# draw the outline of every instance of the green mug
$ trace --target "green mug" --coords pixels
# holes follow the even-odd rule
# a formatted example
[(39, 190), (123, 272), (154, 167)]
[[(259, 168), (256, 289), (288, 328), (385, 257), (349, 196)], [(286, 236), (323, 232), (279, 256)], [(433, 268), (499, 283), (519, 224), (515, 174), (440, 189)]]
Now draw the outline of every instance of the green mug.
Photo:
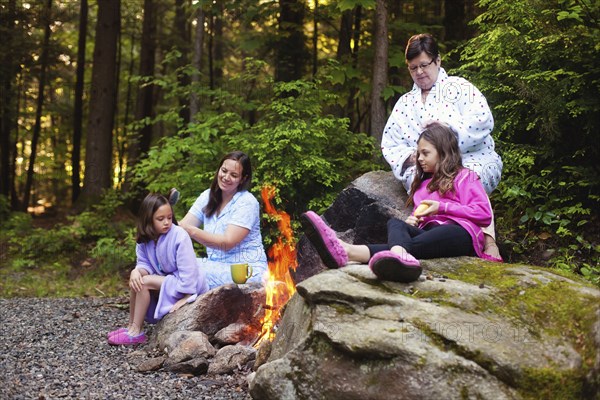
[(237, 284), (244, 284), (252, 275), (252, 267), (247, 263), (239, 263), (237, 264), (231, 264), (231, 272), (232, 280)]

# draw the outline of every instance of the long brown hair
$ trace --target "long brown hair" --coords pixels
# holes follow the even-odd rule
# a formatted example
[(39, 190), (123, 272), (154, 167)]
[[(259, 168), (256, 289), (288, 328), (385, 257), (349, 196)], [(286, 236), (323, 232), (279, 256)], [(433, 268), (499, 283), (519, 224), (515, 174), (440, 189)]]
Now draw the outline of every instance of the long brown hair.
[(160, 235), (154, 230), (153, 217), (155, 212), (161, 207), (166, 204), (170, 205), (169, 202), (165, 196), (155, 193), (150, 193), (143, 200), (138, 213), (138, 217), (136, 227), (137, 230), (136, 235), (136, 243), (146, 243), (152, 240), (156, 240)]
[(438, 191), (442, 195), (450, 191), (454, 191), (454, 179), (462, 168), (462, 159), (456, 135), (448, 126), (437, 123), (429, 124), (420, 135), (417, 144), (422, 140), (426, 140), (434, 146), (438, 154), (439, 160), (433, 173), (425, 173), (417, 160), (416, 165), (416, 172), (415, 177), (411, 186), (410, 195), (407, 201), (407, 207), (414, 204), (414, 194), (424, 180), (430, 177), (432, 178), (427, 187), (429, 192)]
[(240, 191), (247, 190), (250, 188), (252, 176), (252, 169), (249, 156), (240, 151), (233, 151), (233, 152), (226, 154), (221, 160), (210, 187), (210, 191), (208, 203), (202, 210), (206, 216), (210, 217), (216, 212), (222, 203), (223, 200), (222, 196), (222, 192), (218, 184), (218, 177), (219, 171), (223, 164), (227, 160), (234, 160), (240, 163), (242, 167), (241, 180), (237, 190)]

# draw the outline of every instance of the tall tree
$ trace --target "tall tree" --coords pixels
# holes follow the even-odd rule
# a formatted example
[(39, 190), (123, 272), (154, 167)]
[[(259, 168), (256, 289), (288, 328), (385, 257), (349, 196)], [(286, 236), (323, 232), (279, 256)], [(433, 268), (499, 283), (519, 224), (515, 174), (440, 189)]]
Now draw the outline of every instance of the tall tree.
[(82, 130), (83, 114), (83, 99), (84, 83), (85, 61), (88, 14), (88, 0), (81, 0), (80, 7), (79, 23), (78, 46), (76, 77), (73, 122), (73, 145), (71, 161), (72, 161), (72, 175), (71, 179), (72, 193), (72, 203), (76, 201), (80, 193), (80, 162)]
[(98, 0), (98, 18), (96, 26), (89, 113), (87, 133), (84, 186), (79, 201), (84, 205), (94, 201), (99, 197), (104, 189), (111, 187), (112, 179), (112, 131), (114, 124), (116, 89), (116, 69), (117, 43), (120, 26), (120, 0)]
[(370, 111), (371, 119), (371, 124), (370, 135), (376, 139), (377, 144), (381, 143), (382, 134), (386, 121), (386, 111), (385, 102), (383, 98), (383, 91), (387, 85), (388, 55), (389, 41), (388, 43), (387, 6), (385, 0), (377, 0), (375, 14), (373, 39), (374, 45), (373, 73), (372, 78), (371, 107)]
[(314, 0), (313, 23), (312, 47), (312, 76), (316, 75), (318, 66), (318, 22), (319, 8), (319, 4), (318, 0)]
[(10, 165), (11, 155), (11, 128), (14, 112), (13, 82), (17, 74), (18, 66), (14, 61), (15, 55), (13, 52), (15, 49), (14, 32), (16, 17), (16, 0), (10, 0), (7, 5), (6, 9), (0, 7), (0, 29), (3, 33), (3, 37), (7, 51), (1, 52), (0, 75), (0, 89), (3, 94), (0, 98), (0, 194), (8, 196), (10, 192), (12, 177)]
[(42, 52), (40, 60), (40, 74), (38, 82), (38, 94), (36, 106), (35, 122), (31, 144), (31, 149), (22, 206), (23, 211), (26, 211), (29, 204), (30, 197), (33, 180), (34, 169), (37, 152), (37, 146), (41, 130), (41, 122), (44, 100), (44, 90), (46, 82), (46, 74), (47, 70), (51, 31), (51, 20), (52, 0), (47, 0), (45, 8), (43, 10), (44, 17), (42, 19), (44, 22), (44, 37), (42, 45)]
[[(145, 0), (144, 3), (143, 19), (139, 65), (139, 75), (143, 77), (152, 77), (155, 72), (155, 67), (156, 63), (155, 56), (157, 45), (157, 12), (154, 0)], [(145, 124), (132, 139), (129, 145), (127, 170), (131, 171), (141, 156), (147, 153), (151, 144), (153, 133), (153, 129), (151, 124)], [(154, 116), (154, 85), (150, 84), (143, 84), (138, 88), (135, 112), (135, 120), (140, 120)], [(132, 174), (128, 173), (128, 182)]]
[[(181, 55), (177, 63), (177, 67), (182, 68), (189, 64), (190, 42), (191, 42), (190, 25), (188, 17), (190, 6), (186, 0), (175, 0), (174, 32), (176, 33), (175, 44), (175, 48), (180, 51)], [(179, 114), (185, 126), (190, 122), (189, 102), (188, 98), (182, 96), (179, 98), (180, 108), (180, 112)], [(177, 76), (180, 87), (188, 87), (191, 81), (189, 75), (180, 71)]]
[[(202, 64), (202, 54), (204, 38), (204, 24), (205, 16), (202, 4), (201, 2), (197, 7), (196, 12), (196, 27), (195, 32), (192, 65), (195, 70), (191, 76), (193, 86), (197, 86), (200, 81), (200, 72)], [(190, 117), (192, 120), (200, 108), (199, 100), (196, 91), (193, 91), (190, 99)]]
[(293, 80), (301, 79), (305, 70), (306, 62), (309, 59), (304, 31), (305, 4), (304, 0), (279, 0), (279, 6), (280, 10), (278, 24), (278, 39), (276, 47), (275, 80), (287, 82)]
[(445, 15), (444, 20), (445, 36), (444, 41), (455, 41), (467, 39), (468, 26), (466, 18), (466, 7), (465, 0), (445, 0)]
[(342, 12), (338, 40), (337, 54), (336, 57), (338, 61), (341, 61), (351, 54), (352, 25), (353, 25), (353, 9), (347, 9)]
[(222, 0), (216, 0), (212, 5), (210, 9), (209, 30), (210, 28), (209, 44), (209, 74), (210, 88), (213, 89), (221, 85), (223, 74), (223, 62), (224, 58), (223, 47), (223, 5)]

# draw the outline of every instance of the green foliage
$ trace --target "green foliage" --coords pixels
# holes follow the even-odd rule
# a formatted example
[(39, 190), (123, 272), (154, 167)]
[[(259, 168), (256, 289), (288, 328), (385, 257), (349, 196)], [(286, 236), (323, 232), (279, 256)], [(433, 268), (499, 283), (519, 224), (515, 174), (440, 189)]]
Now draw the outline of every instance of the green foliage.
[(0, 239), (3, 261), (0, 265), (0, 293), (4, 296), (47, 296), (118, 295), (122, 289), (122, 272), (135, 264), (135, 247), (133, 221), (128, 214), (116, 215), (124, 200), (116, 191), (106, 191), (98, 204), (91, 209), (75, 216), (68, 217), (66, 223), (59, 223), (51, 227), (35, 227), (36, 223), (28, 213), (12, 213), (4, 225)]
[(127, 230), (126, 235), (122, 238), (104, 237), (99, 239), (90, 253), (100, 264), (100, 271), (112, 270), (113, 271), (122, 271), (135, 265), (136, 257), (135, 227)]
[(220, 138), (221, 132), (236, 130), (242, 125), (239, 114), (227, 112), (222, 114), (212, 113), (200, 116), (200, 120), (190, 124), (188, 128), (189, 135), (179, 134), (161, 139), (157, 145), (152, 147), (147, 156), (136, 165), (135, 172), (135, 181), (152, 192), (167, 193), (171, 187), (177, 187), (181, 191), (182, 199), (182, 205), (189, 207), (199, 193), (210, 185), (211, 180), (218, 166), (218, 162), (223, 154), (227, 152)]
[(496, 118), (496, 133), (504, 163), (503, 180), (493, 198), (500, 232), (506, 234), (515, 251), (524, 253), (542, 236), (559, 248), (550, 263), (562, 269), (585, 272), (591, 278), (600, 274), (599, 250), (587, 236), (598, 234), (592, 226), (598, 223), (600, 203), (600, 175), (597, 161), (600, 155), (600, 113), (600, 65), (596, 62), (600, 57), (600, 29), (598, 23), (600, 16), (600, 3), (583, 0), (529, 0), (518, 2), (503, 0), (481, 0), (480, 5), (486, 9), (474, 22), (480, 33), (461, 49), (462, 64), (457, 72), (473, 81), (485, 94)]
[(254, 161), (254, 168), (259, 182), (271, 184), (278, 188), (280, 198), (289, 213), (294, 214), (310, 209), (322, 210), (331, 203), (335, 194), (360, 173), (371, 169), (373, 165), (371, 158), (374, 153), (374, 142), (364, 134), (351, 133), (348, 128), (348, 120), (325, 114), (324, 110), (327, 105), (335, 104), (336, 98), (330, 91), (320, 88), (321, 82), (317, 80), (312, 82), (300, 81), (277, 83), (273, 86), (274, 94), (273, 99), (259, 108), (262, 116), (258, 122), (248, 130), (230, 138), (230, 143), (235, 147), (249, 150)]
[(3, 195), (0, 195), (0, 217), (3, 221), (7, 220), (10, 214), (10, 205), (9, 201), (7, 197)]
[[(331, 203), (334, 197), (343, 187), (360, 174), (374, 168), (372, 159), (374, 152), (373, 141), (365, 135), (350, 132), (347, 119), (332, 116), (327, 111), (338, 99), (326, 87), (333, 78), (331, 74), (325, 77), (328, 81), (296, 81), (285, 83), (274, 83), (265, 70), (265, 62), (247, 59), (245, 70), (229, 81), (230, 92), (224, 89), (214, 91), (200, 87), (179, 88), (175, 82), (161, 82), (165, 90), (174, 90), (179, 93), (195, 94), (205, 100), (203, 111), (197, 114), (189, 125), (184, 127), (177, 125), (177, 120), (167, 116), (179, 115), (179, 106), (175, 105), (147, 123), (171, 121), (179, 131), (177, 135), (162, 139), (135, 168), (136, 181), (151, 190), (163, 193), (175, 185), (182, 193), (182, 199), (176, 211), (179, 216), (184, 214), (201, 191), (208, 188), (223, 154), (233, 150), (240, 150), (249, 154), (252, 160), (254, 189), (256, 196), (264, 184), (274, 185), (277, 189), (275, 202), (292, 215), (311, 209), (321, 210)], [(264, 241), (270, 241), (268, 232)], [(246, 122), (250, 116), (253, 124)]]

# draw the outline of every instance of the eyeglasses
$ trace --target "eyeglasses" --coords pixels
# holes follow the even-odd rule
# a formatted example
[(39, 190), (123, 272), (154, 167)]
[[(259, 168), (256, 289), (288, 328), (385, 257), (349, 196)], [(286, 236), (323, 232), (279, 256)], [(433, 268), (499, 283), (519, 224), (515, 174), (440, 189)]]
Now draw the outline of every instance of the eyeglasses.
[(419, 65), (415, 66), (409, 66), (408, 68), (410, 72), (415, 72), (419, 69), (421, 69), (423, 71), (429, 66), (436, 61), (433, 59), (428, 63), (423, 63)]

